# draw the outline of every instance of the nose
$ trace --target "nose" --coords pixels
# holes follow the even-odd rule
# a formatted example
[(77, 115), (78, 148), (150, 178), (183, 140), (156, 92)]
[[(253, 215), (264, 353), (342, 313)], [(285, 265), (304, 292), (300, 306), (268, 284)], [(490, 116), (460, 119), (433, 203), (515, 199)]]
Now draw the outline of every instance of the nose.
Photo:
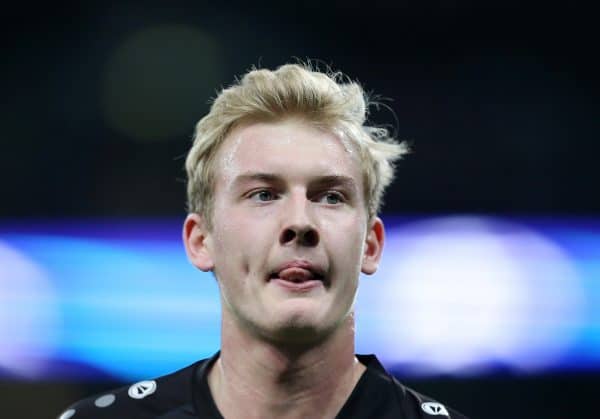
[(315, 247), (319, 242), (319, 235), (317, 231), (312, 226), (306, 225), (304, 226), (289, 226), (283, 230), (280, 236), (280, 243), (283, 245), (291, 244), (295, 242), (300, 246), (311, 247)]
[(310, 247), (314, 247), (318, 245), (320, 239), (319, 234), (315, 226), (308, 213), (309, 209), (307, 207), (308, 202), (304, 199), (300, 199), (288, 208), (284, 217), (285, 221), (279, 239), (281, 245), (285, 245), (296, 244), (300, 246)]

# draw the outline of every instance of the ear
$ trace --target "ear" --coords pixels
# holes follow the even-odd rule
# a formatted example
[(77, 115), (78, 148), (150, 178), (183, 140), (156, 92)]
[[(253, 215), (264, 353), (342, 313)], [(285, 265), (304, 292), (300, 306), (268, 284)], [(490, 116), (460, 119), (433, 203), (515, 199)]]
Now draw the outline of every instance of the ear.
[(208, 244), (209, 233), (203, 219), (199, 214), (191, 213), (186, 218), (184, 222), (182, 236), (187, 255), (191, 263), (199, 269), (205, 272), (210, 271), (214, 268), (214, 264)]
[(370, 275), (376, 272), (382, 254), (385, 238), (385, 232), (383, 222), (379, 217), (376, 217), (372, 223), (367, 233), (365, 243), (363, 258), (361, 268), (362, 273)]

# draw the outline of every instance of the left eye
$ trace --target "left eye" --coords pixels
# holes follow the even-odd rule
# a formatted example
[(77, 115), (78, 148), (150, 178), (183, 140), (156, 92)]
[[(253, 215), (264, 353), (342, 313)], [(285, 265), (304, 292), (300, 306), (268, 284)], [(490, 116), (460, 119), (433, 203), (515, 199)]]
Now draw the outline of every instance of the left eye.
[(340, 193), (333, 192), (329, 192), (324, 194), (319, 197), (319, 202), (325, 203), (331, 205), (333, 205), (338, 204), (343, 202), (343, 198)]

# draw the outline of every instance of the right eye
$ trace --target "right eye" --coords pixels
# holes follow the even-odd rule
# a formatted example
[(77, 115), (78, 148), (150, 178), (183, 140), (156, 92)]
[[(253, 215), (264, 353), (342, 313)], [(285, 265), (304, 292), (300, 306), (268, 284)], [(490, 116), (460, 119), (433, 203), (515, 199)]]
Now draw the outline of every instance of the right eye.
[(252, 192), (249, 196), (248, 196), (251, 200), (259, 202), (266, 202), (271, 201), (277, 199), (276, 195), (271, 191), (267, 189), (263, 189)]

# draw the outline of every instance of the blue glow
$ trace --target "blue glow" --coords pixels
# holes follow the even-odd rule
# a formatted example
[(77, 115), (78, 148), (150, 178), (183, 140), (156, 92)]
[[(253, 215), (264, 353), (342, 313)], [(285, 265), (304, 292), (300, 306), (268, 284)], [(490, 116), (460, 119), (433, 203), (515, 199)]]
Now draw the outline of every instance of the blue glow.
[[(379, 273), (372, 277), (362, 277), (357, 304), (357, 351), (379, 354), (386, 364), (417, 373), (474, 374), (499, 365), (525, 372), (562, 369), (598, 369), (600, 365), (600, 221), (588, 219), (514, 219), (467, 216), (428, 218), (387, 218), (387, 243)], [(0, 369), (26, 377), (42, 377), (60, 373), (60, 365), (68, 362), (128, 380), (145, 378), (167, 373), (214, 353), (219, 348), (220, 304), (217, 284), (211, 274), (202, 273), (188, 263), (180, 238), (181, 220), (75, 220), (0, 224)]]

